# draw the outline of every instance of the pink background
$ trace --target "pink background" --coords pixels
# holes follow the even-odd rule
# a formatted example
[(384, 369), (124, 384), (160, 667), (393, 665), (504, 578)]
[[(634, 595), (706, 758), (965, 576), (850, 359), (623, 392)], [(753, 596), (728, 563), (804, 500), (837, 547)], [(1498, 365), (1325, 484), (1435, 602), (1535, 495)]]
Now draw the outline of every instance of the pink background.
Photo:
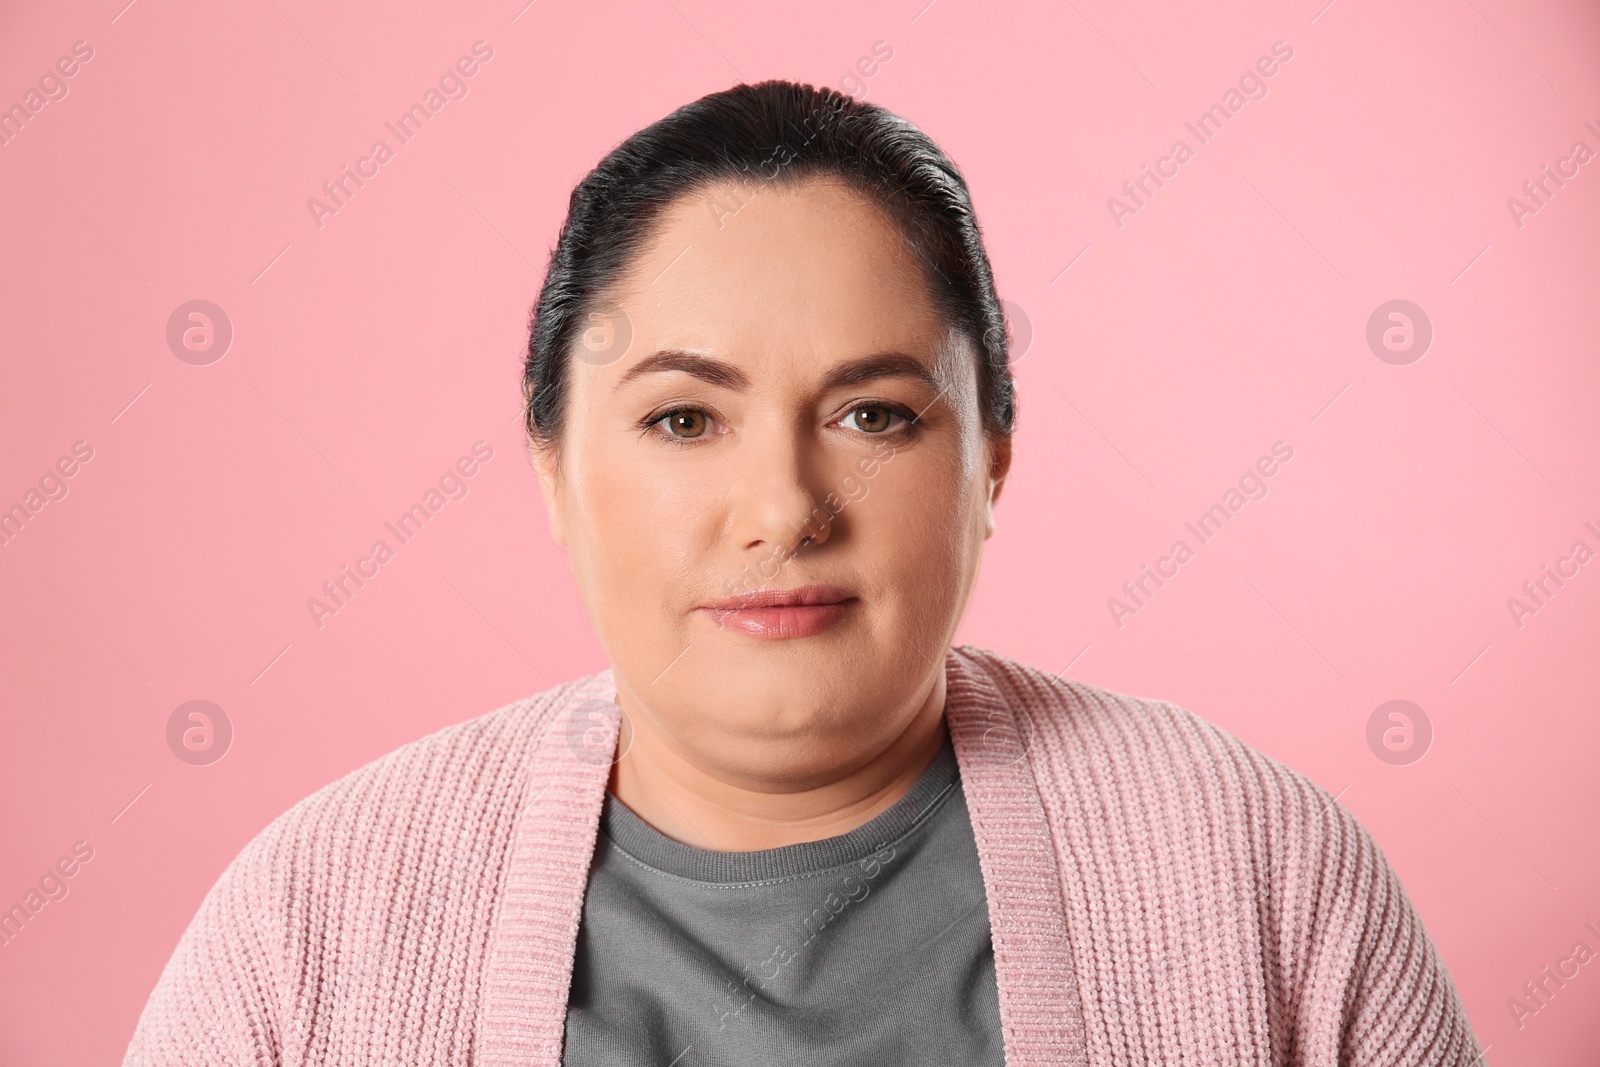
[[(1002, 8), (957, 0), (787, 5), (782, 14), (703, 0), (600, 5), (514, 0), (403, 10), (387, 3), (102, 1), (0, 12), (0, 104), (18, 101), (80, 39), (95, 54), (0, 152), (1, 507), (16, 503), (81, 439), (94, 455), (0, 552), (4, 702), (0, 907), (18, 902), (77, 840), (95, 853), (0, 953), (0, 1062), (113, 1065), (179, 933), (224, 864), (282, 808), (401, 743), (605, 664), (544, 518), (520, 442), (518, 380), (527, 315), (572, 185), (615, 142), (679, 104), (739, 81), (781, 76), (835, 85), (882, 40), (894, 56), (853, 86), (925, 127), (968, 174), (1002, 292), (1032, 323), (1020, 378), (1018, 459), (962, 639), (1098, 685), (1178, 701), (1336, 791), (1386, 849), (1448, 964), (1493, 1064), (1578, 1065), (1600, 1045), (1600, 960), (1518, 1026), (1506, 1002), (1600, 923), (1596, 700), (1600, 562), (1590, 562), (1519, 628), (1506, 602), (1581, 539), (1600, 551), (1600, 459), (1595, 430), (1600, 160), (1588, 164), (1519, 228), (1506, 202), (1580, 140), (1600, 151), (1600, 11), (1577, 2), (1323, 0), (1130, 7), (1099, 0)], [(428, 527), (319, 630), (305, 604), (481, 438), (495, 455)], [(449, 103), (320, 229), (305, 203), (375, 140), (479, 39), (495, 52)], [(1116, 625), (1106, 604), (1280, 439), (1295, 455), (1140, 611)], [(167, 719), (192, 698), (219, 704), (235, 730), (225, 759), (194, 767), (168, 749)], [(1392, 366), (1367, 347), (1368, 316), (1397, 297), (1422, 306), (1435, 334), (1421, 360)], [(223, 307), (235, 336), (219, 362), (183, 363), (166, 343), (168, 316), (194, 298)], [(1421, 706), (1435, 734), (1422, 760), (1393, 766), (1367, 745), (1368, 716), (1396, 697)], [(1184, 130), (1280, 39), (1295, 52), (1208, 145)], [(1182, 136), (1197, 154), (1119, 228), (1105, 202)]]

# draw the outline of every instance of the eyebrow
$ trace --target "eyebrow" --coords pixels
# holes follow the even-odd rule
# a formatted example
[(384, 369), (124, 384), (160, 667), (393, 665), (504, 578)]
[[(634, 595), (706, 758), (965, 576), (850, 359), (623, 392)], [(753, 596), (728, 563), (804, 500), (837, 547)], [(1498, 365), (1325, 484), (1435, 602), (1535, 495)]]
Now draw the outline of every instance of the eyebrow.
[[(740, 369), (723, 360), (681, 350), (662, 350), (642, 359), (628, 370), (614, 387), (614, 392), (637, 378), (647, 374), (675, 371), (685, 373), (716, 386), (742, 392), (750, 389), (752, 382)], [(884, 352), (848, 361), (831, 369), (821, 382), (823, 390), (861, 384), (878, 379), (894, 377), (905, 378), (918, 382), (935, 391), (941, 388), (934, 375), (922, 361), (904, 353)]]

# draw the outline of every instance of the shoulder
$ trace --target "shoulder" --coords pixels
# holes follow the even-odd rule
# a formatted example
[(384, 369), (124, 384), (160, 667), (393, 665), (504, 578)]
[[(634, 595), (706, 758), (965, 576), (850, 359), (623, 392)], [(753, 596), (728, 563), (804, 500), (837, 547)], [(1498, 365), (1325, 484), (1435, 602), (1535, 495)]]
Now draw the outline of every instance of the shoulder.
[[(1091, 974), (1109, 958), (1130, 971), (1130, 985), (1173, 1005), (1196, 1003), (1188, 968), (1161, 964), (1178, 937), (1184, 959), (1214, 978), (1220, 989), (1249, 991), (1250, 1028), (1273, 1035), (1272, 1042), (1305, 1050), (1307, 1062), (1453, 1064), (1477, 1063), (1475, 1039), (1448, 971), (1382, 850), (1356, 817), (1317, 782), (1171, 701), (1132, 696), (1057, 677), (986, 650), (955, 648), (954, 673), (967, 719), (1004, 724), (996, 744), (1015, 750), (1018, 736), (1055, 849), (1080, 974)], [(1224, 1018), (1235, 1006), (1213, 999), (1203, 1014)], [(994, 774), (982, 758), (968, 763), (975, 775)], [(1110, 1016), (1121, 1009), (1102, 1000), (1087, 1003)]]
[(171, 956), (146, 1007), (128, 1053), (128, 1064), (288, 1061), (335, 1035), (365, 1009), (361, 999), (377, 988), (412, 989), (428, 975), (424, 962), (452, 958), (452, 997), (465, 998), (481, 977), (483, 945), (527, 785), (530, 750), (548, 724), (598, 677), (591, 674), (409, 742), (315, 791), (261, 829), (234, 857), (209, 889)]
[(1313, 780), (1191, 710), (1168, 700), (1127, 694), (1052, 674), (991, 651), (965, 645), (955, 650), (968, 669), (980, 675), (1014, 717), (1041, 789), (1083, 786), (1086, 777), (1107, 786), (1113, 777), (1121, 793), (1181, 793), (1192, 797), (1208, 792), (1227, 803), (1220, 813), (1258, 822), (1273, 815), (1266, 809), (1283, 805), (1320, 814), (1335, 799)]
[(346, 846), (364, 842), (375, 844), (381, 836), (426, 834), (441, 824), (511, 815), (489, 802), (509, 798), (522, 787), (529, 750), (543, 727), (593, 676), (584, 676), (410, 741), (325, 785), (289, 808), (262, 832), (283, 848), (303, 848), (338, 837)]
[(1234, 947), (1251, 958), (1274, 957), (1297, 980), (1319, 960), (1322, 981), (1356, 972), (1413, 934), (1414, 915), (1392, 867), (1371, 833), (1338, 798), (1311, 778), (1174, 702), (1119, 693), (1046, 673), (983, 649), (957, 649), (1014, 717), (1046, 816), (1074, 881), (1110, 909), (1131, 881), (1144, 887), (1134, 899), (1156, 900), (1177, 913), (1202, 900), (1213, 916), (1227, 915), (1239, 939)]
[(277, 946), (292, 959), (315, 958), (326, 944), (383, 943), (383, 930), (415, 925), (413, 916), (426, 915), (431, 933), (449, 930), (468, 936), (498, 897), (500, 877), (526, 793), (531, 750), (546, 727), (596, 677), (590, 674), (413, 740), (321, 787), (275, 818), (240, 850), (211, 888), (201, 912), (223, 910), (267, 946)]

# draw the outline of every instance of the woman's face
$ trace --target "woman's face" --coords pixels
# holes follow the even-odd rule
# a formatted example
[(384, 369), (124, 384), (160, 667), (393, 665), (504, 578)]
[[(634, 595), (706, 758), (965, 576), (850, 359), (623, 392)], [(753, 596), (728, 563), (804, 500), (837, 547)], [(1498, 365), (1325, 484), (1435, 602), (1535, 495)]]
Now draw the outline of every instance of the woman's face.
[[(834, 180), (809, 180), (793, 187), (718, 185), (687, 195), (664, 212), (648, 243), (571, 359), (563, 436), (555, 451), (534, 454), (556, 539), (565, 546), (581, 596), (614, 667), (619, 701), (636, 731), (643, 725), (704, 771), (732, 777), (807, 779), (873, 758), (902, 733), (942, 679), (944, 657), (970, 592), (1009, 459), (1009, 440), (991, 442), (982, 430), (974, 349), (943, 326), (908, 248), (881, 210)], [(742, 609), (749, 593), (807, 590), (818, 605)]]

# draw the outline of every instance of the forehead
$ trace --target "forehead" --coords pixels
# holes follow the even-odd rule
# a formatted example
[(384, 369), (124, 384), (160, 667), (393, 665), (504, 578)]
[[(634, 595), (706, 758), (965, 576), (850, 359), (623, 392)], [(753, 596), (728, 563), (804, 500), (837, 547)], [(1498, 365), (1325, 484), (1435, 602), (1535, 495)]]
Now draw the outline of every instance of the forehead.
[(882, 209), (835, 179), (817, 178), (795, 183), (722, 181), (695, 189), (664, 209), (642, 250), (616, 287), (616, 298), (630, 318), (636, 344), (629, 353), (636, 356), (663, 347), (711, 350), (728, 358), (791, 355), (811, 360), (856, 357), (866, 350), (917, 350), (935, 345), (944, 332), (921, 269), (908, 245)]

